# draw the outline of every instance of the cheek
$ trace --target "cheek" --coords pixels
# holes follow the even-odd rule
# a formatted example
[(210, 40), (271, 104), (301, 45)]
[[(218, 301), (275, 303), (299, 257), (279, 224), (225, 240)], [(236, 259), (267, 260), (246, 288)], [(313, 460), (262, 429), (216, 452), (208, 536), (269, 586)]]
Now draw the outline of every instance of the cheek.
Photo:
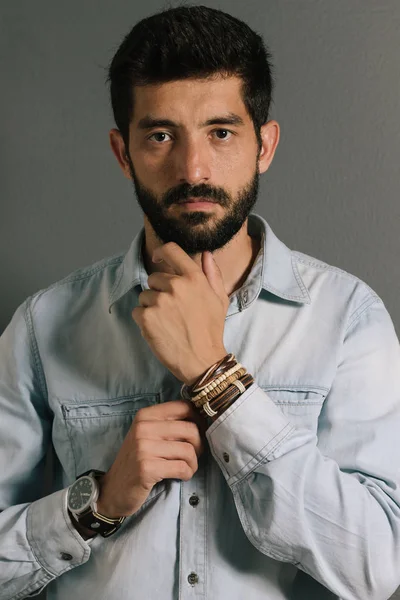
[(156, 156), (155, 153), (149, 153), (139, 149), (131, 153), (131, 156), (137, 178), (146, 185), (153, 187), (156, 181), (158, 181), (162, 178), (164, 178), (164, 173), (168, 171), (167, 167), (164, 161), (161, 160), (160, 156)]

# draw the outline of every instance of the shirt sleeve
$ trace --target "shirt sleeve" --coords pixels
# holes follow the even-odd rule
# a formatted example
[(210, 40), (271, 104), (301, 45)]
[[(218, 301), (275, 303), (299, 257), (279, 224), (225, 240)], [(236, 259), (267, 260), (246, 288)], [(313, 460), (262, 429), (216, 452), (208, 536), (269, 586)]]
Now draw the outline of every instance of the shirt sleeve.
[(67, 490), (60, 490), (41, 499), (46, 452), (51, 441), (52, 414), (47, 404), (47, 390), (30, 315), (28, 298), (16, 311), (10, 323), (0, 338), (0, 597), (6, 599), (17, 599), (37, 594), (53, 579), (68, 570), (87, 561), (90, 555), (90, 547), (72, 525), (66, 507)]
[(232, 491), (239, 518), (249, 540), (259, 551), (275, 560), (292, 563), (344, 600), (383, 600), (391, 596), (400, 583), (400, 348), (391, 317), (379, 297), (360, 311), (347, 327), (334, 381), (320, 413), (317, 432), (294, 426), (269, 396), (254, 383), (205, 431), (211, 451)]

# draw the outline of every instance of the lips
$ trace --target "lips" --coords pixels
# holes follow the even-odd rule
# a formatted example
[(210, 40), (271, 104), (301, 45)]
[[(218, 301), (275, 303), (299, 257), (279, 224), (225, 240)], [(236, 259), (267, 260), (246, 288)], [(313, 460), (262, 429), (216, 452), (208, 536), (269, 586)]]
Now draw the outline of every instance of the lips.
[(201, 198), (192, 198), (186, 199), (179, 201), (179, 204), (188, 203), (204, 202), (215, 203), (216, 201), (212, 199), (200, 197)]

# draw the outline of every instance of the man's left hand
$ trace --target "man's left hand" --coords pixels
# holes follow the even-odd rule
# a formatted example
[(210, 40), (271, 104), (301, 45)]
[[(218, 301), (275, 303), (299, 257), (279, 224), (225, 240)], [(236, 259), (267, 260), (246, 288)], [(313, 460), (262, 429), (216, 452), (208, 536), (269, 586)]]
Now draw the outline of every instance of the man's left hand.
[(169, 242), (156, 249), (153, 254), (153, 261), (161, 259), (173, 269), (174, 273), (153, 272), (148, 278), (149, 290), (143, 290), (139, 296), (139, 305), (133, 309), (132, 316), (155, 356), (181, 381), (190, 385), (211, 366), (228, 354), (224, 346), (223, 337), (226, 314), (229, 306), (229, 298), (225, 289), (221, 272), (210, 252), (202, 252), (202, 269), (175, 242)]

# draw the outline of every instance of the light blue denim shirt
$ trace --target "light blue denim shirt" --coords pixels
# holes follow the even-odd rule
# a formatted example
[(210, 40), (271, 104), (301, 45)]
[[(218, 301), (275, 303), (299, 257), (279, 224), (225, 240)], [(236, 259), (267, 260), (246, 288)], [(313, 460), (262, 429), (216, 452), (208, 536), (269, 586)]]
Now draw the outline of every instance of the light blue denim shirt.
[[(393, 323), (380, 297), (358, 277), (285, 246), (262, 217), (252, 212), (247, 225), (251, 236), (262, 236), (261, 249), (243, 286), (231, 295), (224, 331), (224, 344), (256, 380), (206, 431), (206, 451), (200, 458), (198, 470), (188, 482), (169, 478), (155, 485), (143, 506), (110, 539), (97, 536), (87, 543), (72, 526), (66, 508), (66, 487), (87, 469), (109, 469), (139, 408), (180, 398), (181, 383), (153, 355), (131, 315), (141, 291), (149, 287), (142, 256), (143, 227), (125, 255), (113, 256), (79, 270), (20, 304), (0, 341), (0, 599), (23, 598), (47, 587), (49, 600), (244, 600), (301, 600), (339, 598), (346, 600), (385, 600), (400, 583), (400, 349)], [(51, 442), (57, 458), (54, 492), (42, 498), (43, 459)]]

